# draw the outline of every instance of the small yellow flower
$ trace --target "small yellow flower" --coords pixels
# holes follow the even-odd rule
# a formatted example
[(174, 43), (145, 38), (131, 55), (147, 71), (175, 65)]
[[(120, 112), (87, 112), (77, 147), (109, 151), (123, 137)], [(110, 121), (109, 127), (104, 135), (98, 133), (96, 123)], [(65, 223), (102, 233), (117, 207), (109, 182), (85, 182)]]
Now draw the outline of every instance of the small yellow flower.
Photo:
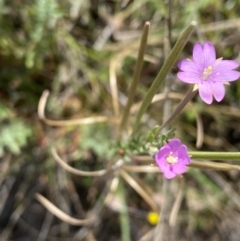
[(147, 219), (150, 224), (155, 225), (159, 222), (159, 217), (158, 213), (154, 212), (149, 212), (147, 216)]

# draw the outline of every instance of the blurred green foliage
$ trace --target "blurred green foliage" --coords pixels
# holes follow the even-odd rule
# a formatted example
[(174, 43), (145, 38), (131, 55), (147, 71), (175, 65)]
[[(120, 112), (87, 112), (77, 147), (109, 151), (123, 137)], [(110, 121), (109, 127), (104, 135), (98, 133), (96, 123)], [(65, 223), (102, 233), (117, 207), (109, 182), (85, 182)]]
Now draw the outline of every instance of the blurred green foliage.
[(111, 139), (111, 135), (109, 129), (106, 124), (97, 124), (99, 125), (95, 125), (87, 126), (81, 129), (81, 134), (82, 136), (80, 140), (80, 144), (79, 148), (83, 150), (94, 150), (94, 151), (98, 157), (104, 160), (108, 160), (110, 158), (115, 154), (113, 149), (111, 147), (114, 141), (114, 140)]
[(28, 139), (32, 134), (32, 128), (30, 127), (26, 124), (20, 119), (15, 117), (13, 112), (8, 108), (4, 105), (0, 103), (0, 153), (0, 157), (2, 157), (4, 153), (4, 149), (5, 149), (16, 155), (20, 154), (21, 150), (21, 147), (25, 145), (27, 143)]

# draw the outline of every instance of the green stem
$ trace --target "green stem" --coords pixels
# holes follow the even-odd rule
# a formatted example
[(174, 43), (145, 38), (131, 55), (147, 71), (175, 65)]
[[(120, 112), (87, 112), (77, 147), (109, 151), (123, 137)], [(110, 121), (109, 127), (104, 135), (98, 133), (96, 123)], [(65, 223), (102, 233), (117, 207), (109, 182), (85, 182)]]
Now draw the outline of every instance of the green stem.
[(163, 66), (156, 77), (143, 100), (142, 104), (136, 118), (133, 130), (132, 135), (133, 136), (137, 133), (141, 119), (143, 115), (152, 101), (152, 99), (163, 83), (168, 73), (171, 69), (177, 60), (181, 53), (193, 30), (196, 25), (196, 21), (193, 21), (183, 32), (178, 39), (175, 45), (169, 55)]
[(123, 116), (122, 117), (118, 136), (120, 140), (122, 130), (123, 130), (127, 122), (132, 104), (134, 99), (134, 97), (136, 90), (137, 85), (139, 82), (139, 80), (142, 68), (147, 41), (150, 23), (148, 22), (146, 22), (144, 27), (140, 45), (137, 60), (135, 66), (133, 78), (132, 83), (131, 83), (128, 95), (128, 100), (124, 110)]
[(191, 159), (200, 159), (217, 160), (234, 161), (240, 161), (240, 152), (204, 152), (192, 151), (187, 153), (193, 158)]
[(158, 133), (159, 132), (167, 125), (170, 124), (170, 123), (182, 110), (190, 100), (194, 97), (197, 92), (197, 90), (190, 89), (184, 98), (178, 105), (169, 117), (162, 125), (159, 129)]

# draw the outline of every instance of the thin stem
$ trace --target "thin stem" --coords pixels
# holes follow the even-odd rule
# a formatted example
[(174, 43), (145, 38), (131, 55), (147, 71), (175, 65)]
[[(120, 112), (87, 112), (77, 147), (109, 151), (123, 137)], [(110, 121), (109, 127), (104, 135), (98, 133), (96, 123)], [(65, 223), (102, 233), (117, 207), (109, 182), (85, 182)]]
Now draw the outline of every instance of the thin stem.
[(145, 50), (146, 48), (148, 35), (150, 23), (148, 22), (146, 22), (144, 26), (143, 32), (141, 40), (140, 46), (136, 63), (134, 71), (133, 79), (129, 89), (128, 100), (123, 113), (120, 126), (118, 135), (120, 140), (122, 130), (123, 130), (127, 122), (132, 104), (134, 99), (134, 97), (136, 90), (137, 85), (139, 82), (140, 74), (142, 69), (144, 57)]
[(240, 152), (203, 152), (191, 151), (193, 152), (188, 152), (188, 153), (192, 159), (199, 159), (216, 160), (235, 161), (240, 161)]
[(178, 39), (175, 45), (169, 55), (163, 66), (156, 77), (143, 100), (142, 104), (136, 118), (134, 126), (132, 135), (134, 136), (137, 133), (141, 119), (151, 102), (154, 96), (164, 82), (165, 79), (167, 75), (177, 60), (181, 53), (193, 30), (196, 25), (196, 21), (192, 21), (189, 26), (185, 29)]
[(168, 13), (167, 24), (168, 36), (169, 46), (171, 49), (172, 45), (172, 43), (171, 45), (172, 41), (172, 17), (171, 19), (172, 13), (172, 4), (171, 0), (169, 0), (168, 3)]
[(193, 90), (191, 89), (186, 95), (184, 99), (182, 99), (182, 100), (175, 109), (169, 117), (163, 124), (159, 129), (160, 130), (162, 130), (166, 125), (170, 124), (171, 121), (177, 116), (190, 100), (194, 97), (197, 92), (197, 90)]
[(205, 161), (204, 162), (202, 161), (191, 161), (190, 166), (193, 167), (205, 169), (209, 169), (225, 171), (236, 170), (240, 170), (238, 165), (234, 165), (225, 163), (221, 163)]

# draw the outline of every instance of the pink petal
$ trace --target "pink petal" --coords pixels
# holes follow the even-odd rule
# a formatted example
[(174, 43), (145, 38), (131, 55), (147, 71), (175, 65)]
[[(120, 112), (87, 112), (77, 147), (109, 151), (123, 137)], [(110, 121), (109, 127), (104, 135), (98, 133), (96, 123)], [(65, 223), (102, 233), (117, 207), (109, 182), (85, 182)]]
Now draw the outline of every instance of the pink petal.
[(193, 52), (193, 59), (194, 61), (197, 65), (199, 70), (200, 70), (204, 69), (205, 65), (204, 67), (204, 59), (203, 50), (202, 46), (200, 42), (198, 42), (194, 45)]
[(183, 165), (188, 165), (190, 163), (190, 159), (187, 152), (187, 147), (185, 145), (181, 145), (178, 149), (177, 154), (176, 152), (177, 157), (178, 155), (179, 163), (185, 164)]
[(169, 165), (166, 161), (166, 156), (170, 153), (171, 149), (168, 145), (164, 146), (163, 146), (155, 156), (155, 160), (160, 170), (163, 172), (169, 169)]
[(228, 70), (222, 69), (217, 72), (213, 71), (215, 72), (211, 75), (211, 79), (212, 81), (223, 82), (225, 81), (228, 82), (237, 80), (240, 76), (240, 72), (233, 70)]
[(169, 169), (163, 173), (166, 178), (169, 179), (173, 178), (177, 175)]
[(211, 86), (213, 95), (218, 102), (219, 102), (224, 98), (225, 92), (225, 88), (223, 83), (219, 82), (213, 82), (215, 83), (211, 83)]
[(186, 83), (194, 84), (199, 83), (200, 80), (201, 82), (200, 76), (199, 74), (191, 72), (178, 72), (177, 75), (180, 80)]
[(172, 173), (171, 167), (166, 161), (166, 160), (162, 158), (158, 163), (158, 166), (160, 170), (164, 175), (165, 177), (169, 179), (175, 177), (176, 175), (173, 171)]
[(189, 59), (185, 59), (187, 60), (183, 60), (178, 63), (178, 68), (179, 66), (180, 70), (188, 72), (192, 72), (197, 74), (199, 73), (196, 63), (195, 63), (191, 60)]
[(208, 104), (211, 104), (213, 100), (211, 86), (209, 82), (207, 81), (203, 81), (205, 82), (200, 82), (199, 85), (199, 94), (202, 100)]
[(213, 72), (214, 73), (225, 70), (225, 71), (232, 70), (238, 67), (239, 65), (240, 64), (236, 61), (232, 60), (222, 60), (220, 61), (216, 61), (214, 65)]
[(172, 152), (174, 152), (178, 150), (178, 149), (181, 145), (181, 143), (179, 139), (173, 139), (169, 141), (167, 145), (170, 147)]
[(177, 174), (181, 174), (187, 171), (187, 169), (185, 165), (181, 163), (175, 163), (177, 164), (173, 165), (173, 172)]
[(161, 163), (160, 161), (158, 166), (162, 173), (163, 172), (168, 172), (170, 169), (170, 165), (165, 161), (167, 160), (162, 160)]
[(216, 60), (216, 54), (215, 49), (212, 43), (211, 43), (207, 41), (207, 42), (204, 43), (203, 50), (203, 54), (205, 63), (205, 67), (211, 66), (214, 65), (214, 64)]
[(162, 157), (165, 161), (165, 157), (170, 153), (171, 149), (168, 145), (166, 145), (162, 147), (161, 148), (155, 156), (155, 159), (157, 163), (162, 161)]

